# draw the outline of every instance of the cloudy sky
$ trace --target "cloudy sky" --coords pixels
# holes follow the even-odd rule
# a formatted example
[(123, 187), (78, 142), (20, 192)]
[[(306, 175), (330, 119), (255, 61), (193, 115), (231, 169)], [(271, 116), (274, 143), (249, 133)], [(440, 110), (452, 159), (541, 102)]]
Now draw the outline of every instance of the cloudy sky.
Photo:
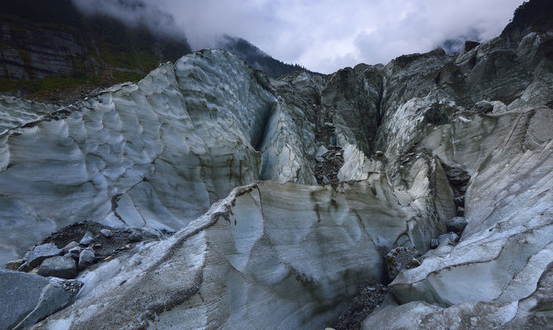
[[(100, 10), (122, 18), (129, 22), (146, 22), (155, 29), (173, 33), (184, 33), (194, 49), (213, 46), (218, 35), (227, 34), (243, 38), (251, 42), (273, 57), (288, 63), (299, 64), (311, 70), (326, 73), (330, 73), (347, 66), (353, 66), (361, 62), (370, 64), (385, 63), (402, 54), (430, 51), (449, 39), (485, 40), (497, 36), (512, 17), (514, 11), (524, 0), (277, 0), (73, 0), (87, 10)], [(141, 6), (127, 4), (137, 1), (142, 1)]]

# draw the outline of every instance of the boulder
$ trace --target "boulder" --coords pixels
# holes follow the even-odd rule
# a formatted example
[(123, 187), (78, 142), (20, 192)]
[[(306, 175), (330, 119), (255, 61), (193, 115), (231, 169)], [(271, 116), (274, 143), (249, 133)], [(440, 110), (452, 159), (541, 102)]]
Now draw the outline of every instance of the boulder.
[(103, 235), (107, 238), (111, 238), (113, 236), (113, 232), (110, 230), (106, 228), (105, 228), (101, 230), (100, 231), (102, 235)]
[(78, 270), (80, 271), (84, 269), (93, 263), (95, 259), (95, 253), (89, 249), (85, 249), (80, 252), (78, 259)]
[(43, 244), (35, 247), (29, 254), (27, 258), (27, 263), (31, 269), (36, 267), (40, 265), (42, 261), (48, 258), (61, 255), (63, 251), (55, 246), (55, 245), (51, 243), (46, 243), (48, 244)]
[(92, 242), (94, 238), (92, 233), (89, 231), (87, 231), (82, 238), (79, 243), (79, 245), (84, 247), (89, 246)]
[(6, 263), (5, 268), (5, 269), (12, 270), (16, 270), (23, 265), (26, 261), (25, 259), (15, 259), (17, 260), (13, 260)]
[(77, 275), (77, 265), (74, 259), (69, 256), (58, 256), (50, 258), (44, 260), (38, 269), (37, 274), (44, 276), (50, 276), (68, 279), (74, 279)]
[(79, 243), (78, 243), (74, 241), (69, 242), (66, 246), (62, 248), (63, 253), (67, 253), (72, 249), (77, 248), (79, 247)]
[(79, 259), (80, 254), (83, 249), (79, 246), (78, 246), (70, 249), (66, 255), (67, 255), (78, 261)]
[(72, 301), (74, 295), (64, 289), (62, 283), (40, 276), (12, 271), (0, 270), (0, 288), (2, 288), (2, 293), (0, 296), (0, 309), (2, 312), (0, 319), (0, 329), (22, 329), (31, 326), (36, 322), (65, 307)]

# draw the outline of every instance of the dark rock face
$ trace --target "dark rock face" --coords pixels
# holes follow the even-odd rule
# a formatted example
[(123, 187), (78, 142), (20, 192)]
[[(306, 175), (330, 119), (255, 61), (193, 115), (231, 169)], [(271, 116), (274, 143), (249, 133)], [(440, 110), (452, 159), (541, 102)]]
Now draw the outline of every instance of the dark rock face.
[(490, 43), (484, 46), (480, 46), (474, 53), (475, 58), (471, 60), (468, 53), (463, 59), (465, 61), (457, 64), (460, 70), (468, 73), (465, 79), (465, 84), (471, 97), (473, 102), (487, 98), (493, 100), (497, 100), (502, 102), (508, 104), (517, 98), (520, 94), (529, 84), (530, 79), (529, 72), (523, 65), (520, 65), (516, 52), (507, 48), (502, 39), (497, 38), (494, 43)]
[(505, 28), (501, 34), (501, 37), (510, 45), (514, 47), (518, 44), (525, 35), (531, 32), (546, 32), (553, 29), (553, 4), (547, 0), (533, 0), (531, 1), (526, 1), (515, 11), (514, 16), (510, 23)]
[(465, 197), (467, 189), (470, 179), (470, 175), (466, 171), (459, 167), (450, 166), (446, 164), (442, 164), (446, 173), (446, 175), (453, 189), (454, 195), (454, 201), (457, 208), (457, 216), (463, 216), (465, 207)]
[[(373, 153), (373, 147), (377, 129), (381, 119), (383, 86), (383, 74), (376, 68), (371, 68), (360, 66), (353, 69), (349, 68), (343, 69), (327, 77), (325, 87), (321, 94), (320, 117), (323, 123), (330, 122), (340, 131), (348, 130), (353, 134), (358, 146), (365, 154), (369, 155)], [(357, 119), (363, 118), (362, 122)]]
[[(0, 30), (0, 87), (5, 91), (34, 93), (43, 98), (49, 95), (51, 100), (63, 101), (64, 94), (56, 90), (80, 87), (79, 94), (85, 95), (92, 91), (94, 87), (106, 87), (114, 83), (139, 79), (163, 62), (175, 60), (192, 51), (184, 37), (163, 36), (151, 32), (144, 26), (130, 27), (106, 15), (84, 15), (76, 8), (71, 0), (51, 0), (48, 5), (32, 0), (11, 1), (1, 0), (0, 4), (2, 8)], [(217, 47), (236, 54), (255, 69), (263, 71), (268, 75), (275, 78), (291, 72), (303, 70), (300, 66), (287, 64), (274, 59), (243, 39), (227, 36), (221, 39)]]
[(79, 69), (74, 63), (85, 63), (87, 49), (71, 34), (63, 31), (40, 29), (32, 31), (23, 31), (11, 29), (9, 25), (3, 24), (0, 30), (0, 37), (5, 43), (2, 47), (1, 51), (3, 55), (0, 59), (0, 78), (18, 80), (40, 79), (50, 75), (54, 75), (69, 74)]

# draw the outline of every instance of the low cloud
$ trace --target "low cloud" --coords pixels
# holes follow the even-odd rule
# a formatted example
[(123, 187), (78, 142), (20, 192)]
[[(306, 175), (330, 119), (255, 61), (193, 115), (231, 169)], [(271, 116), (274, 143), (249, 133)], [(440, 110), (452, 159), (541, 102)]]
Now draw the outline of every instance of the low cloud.
[(370, 64), (385, 63), (400, 55), (417, 52), (426, 52), (440, 46), (448, 40), (460, 40), (471, 39), (486, 40), (497, 36), (512, 17), (514, 11), (523, 1), (517, 0), (343, 0), (338, 2), (329, 0), (253, 0), (247, 1), (239, 0), (73, 0), (83, 11), (106, 13), (120, 18), (128, 24), (146, 23), (152, 30), (175, 35), (185, 35), (192, 47), (196, 49), (213, 46), (220, 34), (228, 34), (246, 39), (277, 59), (290, 63), (296, 63), (315, 71), (330, 73), (346, 66), (353, 66), (361, 62)]
[(147, 1), (135, 0), (72, 0), (78, 9), (87, 14), (98, 14), (107, 15), (118, 19), (128, 26), (146, 26), (153, 32), (164, 35), (169, 35), (175, 37), (185, 37), (184, 30), (176, 22), (173, 15), (163, 9), (158, 7)]

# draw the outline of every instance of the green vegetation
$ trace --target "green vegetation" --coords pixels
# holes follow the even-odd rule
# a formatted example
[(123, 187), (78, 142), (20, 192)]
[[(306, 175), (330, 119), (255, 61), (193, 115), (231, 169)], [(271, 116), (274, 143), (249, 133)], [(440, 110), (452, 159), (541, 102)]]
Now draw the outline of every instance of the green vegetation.
[(0, 78), (0, 90), (5, 91), (24, 91), (30, 95), (40, 98), (47, 95), (52, 91), (71, 91), (77, 87), (90, 86), (99, 86), (101, 83), (101, 77), (97, 76), (91, 77), (87, 77), (84, 72), (76, 71), (68, 75), (53, 75), (47, 76), (41, 79), (27, 80), (16, 80), (4, 78)]
[(132, 82), (138, 81), (143, 78), (145, 74), (133, 72), (115, 71), (113, 71), (112, 74), (116, 81), (121, 82), (131, 81)]

